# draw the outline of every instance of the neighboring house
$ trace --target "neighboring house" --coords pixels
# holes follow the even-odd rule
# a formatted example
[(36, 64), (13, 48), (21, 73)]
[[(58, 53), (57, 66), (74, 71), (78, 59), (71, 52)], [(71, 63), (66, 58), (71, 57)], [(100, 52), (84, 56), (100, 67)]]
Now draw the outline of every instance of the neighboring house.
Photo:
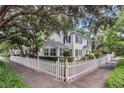
[(72, 57), (76, 58), (74, 59), (76, 60), (81, 58), (87, 54), (88, 54), (92, 51), (91, 46), (92, 48), (92, 40), (89, 38), (83, 35), (78, 32), (74, 31), (69, 31), (66, 36), (61, 32), (60, 34), (59, 34), (55, 32), (52, 34), (50, 36), (46, 42), (45, 43), (42, 49), (41, 50), (40, 49), (39, 56), (50, 57), (62, 57), (65, 50), (70, 50), (72, 53)]
[(18, 49), (12, 49), (11, 51), (10, 49), (10, 54), (13, 55), (20, 55), (21, 51)]
[[(10, 50), (11, 55), (20, 55), (21, 54), (21, 50), (18, 48)], [(24, 54), (30, 53), (31, 48), (30, 47), (26, 47), (24, 44), (22, 47), (22, 51), (23, 49)]]

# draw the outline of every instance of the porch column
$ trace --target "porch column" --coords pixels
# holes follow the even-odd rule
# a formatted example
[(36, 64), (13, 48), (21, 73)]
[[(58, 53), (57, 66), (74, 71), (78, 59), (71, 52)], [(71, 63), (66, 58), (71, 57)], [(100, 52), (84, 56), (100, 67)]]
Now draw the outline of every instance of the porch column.
[(51, 50), (50, 47), (49, 49), (48, 47), (48, 56), (50, 56), (51, 52), (50, 54)]
[(59, 58), (60, 54), (60, 50), (61, 49), (57, 48), (56, 53), (56, 54)]

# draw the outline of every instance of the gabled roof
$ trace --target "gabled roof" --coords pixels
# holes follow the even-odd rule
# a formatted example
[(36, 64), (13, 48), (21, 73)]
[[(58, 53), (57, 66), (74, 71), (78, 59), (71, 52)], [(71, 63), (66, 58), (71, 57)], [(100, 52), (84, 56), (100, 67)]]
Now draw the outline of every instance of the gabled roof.
[[(71, 34), (77, 34), (85, 38), (90, 41), (92, 41), (92, 39), (86, 36), (81, 34), (80, 32), (74, 31), (67, 31)], [(50, 39), (53, 34), (54, 34), (58, 32), (54, 32), (48, 37), (48, 41)], [(61, 33), (61, 32), (60, 31), (60, 33)]]
[(57, 41), (51, 40), (50, 39), (45, 43), (44, 48), (48, 46), (51, 46), (55, 48), (63, 48), (61, 49), (69, 48), (67, 46)]
[(91, 41), (92, 41), (92, 39), (84, 35), (83, 35), (79, 32), (75, 31), (71, 31), (71, 34), (75, 34), (74, 33), (79, 35)]

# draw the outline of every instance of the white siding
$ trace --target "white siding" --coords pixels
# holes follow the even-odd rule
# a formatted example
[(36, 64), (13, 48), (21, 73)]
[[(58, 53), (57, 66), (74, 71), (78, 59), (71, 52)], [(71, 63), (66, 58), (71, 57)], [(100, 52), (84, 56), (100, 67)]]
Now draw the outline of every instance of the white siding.
[[(50, 37), (49, 39), (57, 41), (63, 43), (64, 34), (63, 33), (57, 34), (59, 33), (53, 33)], [(71, 43), (65, 42), (65, 45), (69, 47), (71, 50), (72, 48), (72, 38), (73, 38), (71, 34)], [(68, 37), (70, 34), (71, 33), (68, 33)]]
[(63, 43), (63, 34), (62, 33), (58, 34), (59, 33), (53, 33), (50, 38), (52, 40), (53, 40)]
[[(88, 50), (91, 50), (91, 44), (92, 46), (91, 42), (92, 41), (90, 41), (86, 38), (77, 33), (73, 33), (70, 31), (69, 33), (68, 31), (68, 36), (71, 35), (71, 42), (70, 43), (66, 42), (65, 43), (63, 42), (64, 34), (61, 32), (60, 34), (56, 33), (53, 33), (49, 38), (49, 39), (57, 41), (62, 43), (69, 47), (69, 49), (72, 49), (72, 53), (74, 53), (72, 55), (75, 59), (75, 51), (76, 49), (81, 50), (82, 50), (82, 55), (80, 55), (81, 57), (85, 55), (86, 53), (87, 48)], [(78, 36), (79, 35), (82, 39), (82, 45), (81, 43), (77, 43), (75, 42), (76, 36), (75, 38), (76, 34)], [(88, 46), (88, 47), (84, 49), (83, 48), (84, 46)], [(46, 48), (51, 48), (51, 46), (50, 46)], [(89, 46), (89, 49), (88, 48)]]
[(87, 44), (88, 40), (85, 38), (81, 38), (83, 39), (82, 42), (83, 40), (82, 46), (87, 46)]

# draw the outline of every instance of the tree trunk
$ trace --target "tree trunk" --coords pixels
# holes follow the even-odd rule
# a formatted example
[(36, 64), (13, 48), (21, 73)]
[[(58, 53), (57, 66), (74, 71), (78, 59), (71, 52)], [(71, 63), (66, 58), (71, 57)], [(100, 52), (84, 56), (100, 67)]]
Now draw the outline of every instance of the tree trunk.
[(22, 48), (22, 45), (20, 45), (19, 48), (21, 52), (21, 55), (24, 55), (24, 52)]

